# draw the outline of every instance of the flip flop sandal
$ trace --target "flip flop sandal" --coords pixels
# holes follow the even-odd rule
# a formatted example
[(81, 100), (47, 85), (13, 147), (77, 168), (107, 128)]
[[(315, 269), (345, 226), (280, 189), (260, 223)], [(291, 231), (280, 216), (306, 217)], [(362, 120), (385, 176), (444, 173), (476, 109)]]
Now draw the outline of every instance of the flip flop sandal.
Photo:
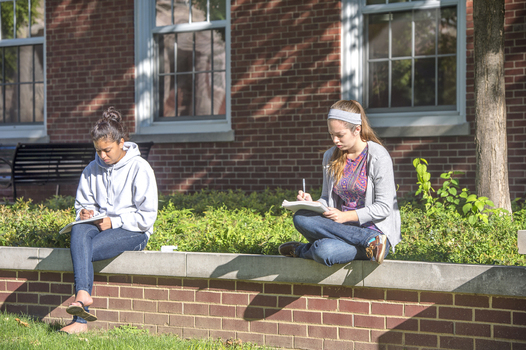
[(70, 314), (74, 316), (80, 317), (89, 322), (96, 321), (97, 317), (90, 313), (84, 310), (84, 303), (81, 301), (75, 301), (82, 305), (82, 307), (76, 306), (69, 306), (66, 310), (67, 313)]

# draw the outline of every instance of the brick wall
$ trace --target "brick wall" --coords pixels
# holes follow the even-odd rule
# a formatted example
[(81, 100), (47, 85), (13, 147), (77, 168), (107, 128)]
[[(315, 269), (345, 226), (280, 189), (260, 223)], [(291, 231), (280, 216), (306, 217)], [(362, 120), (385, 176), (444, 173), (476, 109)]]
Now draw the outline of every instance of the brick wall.
[[(92, 310), (100, 320), (89, 324), (91, 328), (108, 329), (125, 323), (148, 329), (152, 333), (173, 333), (185, 338), (236, 338), (264, 345), (300, 349), (373, 349), (396, 348), (414, 349), (429, 348), (458, 349), (526, 349), (526, 298), (475, 294), (300, 284), (230, 280), (97, 274), (94, 290), (94, 304)], [(72, 300), (73, 276), (67, 272), (51, 272), (0, 270), (0, 310), (33, 315), (50, 322), (68, 322), (70, 317), (64, 310)]]
[[(305, 177), (309, 187), (321, 187), (321, 152), (331, 145), (326, 132), (325, 115), (330, 105), (340, 97), (341, 1), (330, 0), (322, 2), (311, 0), (300, 3), (282, 0), (267, 1), (231, 0), (232, 72), (232, 126), (235, 131), (235, 141), (199, 143), (157, 144), (152, 148), (150, 159), (158, 178), (161, 192), (192, 191), (208, 188), (222, 190), (239, 188), (248, 191), (259, 191), (269, 187), (298, 188)], [(47, 102), (48, 131), (52, 142), (87, 141), (90, 127), (107, 105), (114, 105), (125, 113), (132, 132), (134, 119), (133, 0), (73, 1), (66, 4), (56, 0), (50, 0), (46, 2), (47, 18)], [(506, 80), (508, 123), (510, 190), (512, 199), (526, 195), (526, 159), (523, 151), (526, 147), (525, 72), (526, 45), (525, 0), (506, 0)], [(473, 136), (456, 137), (397, 138), (384, 140), (394, 159), (396, 177), (400, 196), (416, 190), (416, 179), (412, 159), (422, 157), (428, 160), (433, 178), (437, 179), (442, 172), (457, 170), (465, 172), (459, 184), (474, 191), (475, 167), (475, 149)], [(474, 125), (472, 0), (467, 0), (467, 92), (467, 120)]]

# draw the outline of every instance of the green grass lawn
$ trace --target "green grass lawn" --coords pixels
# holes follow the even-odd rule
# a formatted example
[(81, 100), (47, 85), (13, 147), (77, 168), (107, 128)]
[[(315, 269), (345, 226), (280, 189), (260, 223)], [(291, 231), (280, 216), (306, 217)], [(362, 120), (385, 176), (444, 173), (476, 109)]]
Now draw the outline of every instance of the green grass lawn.
[(0, 314), (0, 349), (51, 349), (55, 350), (66, 349), (129, 349), (138, 349), (142, 350), (153, 349), (157, 350), (166, 349), (221, 350), (219, 349), (252, 350), (272, 349), (267, 347), (261, 347), (253, 344), (243, 343), (238, 340), (185, 340), (173, 335), (150, 335), (147, 331), (130, 326), (123, 326), (107, 331), (96, 330), (77, 335), (73, 335), (57, 332), (61, 325), (42, 322), (29, 317), (4, 312)]

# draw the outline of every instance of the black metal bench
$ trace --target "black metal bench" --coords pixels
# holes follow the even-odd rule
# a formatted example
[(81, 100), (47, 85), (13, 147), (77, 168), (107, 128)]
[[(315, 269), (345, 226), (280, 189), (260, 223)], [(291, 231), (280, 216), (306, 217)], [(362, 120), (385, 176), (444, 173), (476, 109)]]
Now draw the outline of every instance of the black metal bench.
[[(56, 184), (56, 194), (59, 195), (60, 184), (73, 183), (78, 183), (83, 170), (94, 159), (96, 154), (93, 143), (51, 143), (47, 144), (17, 144), (12, 161), (11, 183), (13, 187), (13, 200), (17, 200), (17, 185), (27, 184), (42, 185), (50, 183)], [(153, 142), (137, 143), (141, 152), (141, 156), (147, 160)]]

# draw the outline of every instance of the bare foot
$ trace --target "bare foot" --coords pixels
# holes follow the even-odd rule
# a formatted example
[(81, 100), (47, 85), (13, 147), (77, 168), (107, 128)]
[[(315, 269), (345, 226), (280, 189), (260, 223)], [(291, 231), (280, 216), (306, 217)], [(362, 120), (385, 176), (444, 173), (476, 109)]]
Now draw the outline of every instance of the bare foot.
[[(88, 292), (83, 290), (79, 290), (77, 293), (75, 300), (71, 305), (88, 307), (93, 304), (93, 300)], [(80, 301), (84, 304), (82, 306), (78, 301)]]
[(65, 332), (71, 334), (75, 334), (87, 332), (88, 330), (87, 324), (75, 322), (73, 322), (60, 329), (60, 331)]

